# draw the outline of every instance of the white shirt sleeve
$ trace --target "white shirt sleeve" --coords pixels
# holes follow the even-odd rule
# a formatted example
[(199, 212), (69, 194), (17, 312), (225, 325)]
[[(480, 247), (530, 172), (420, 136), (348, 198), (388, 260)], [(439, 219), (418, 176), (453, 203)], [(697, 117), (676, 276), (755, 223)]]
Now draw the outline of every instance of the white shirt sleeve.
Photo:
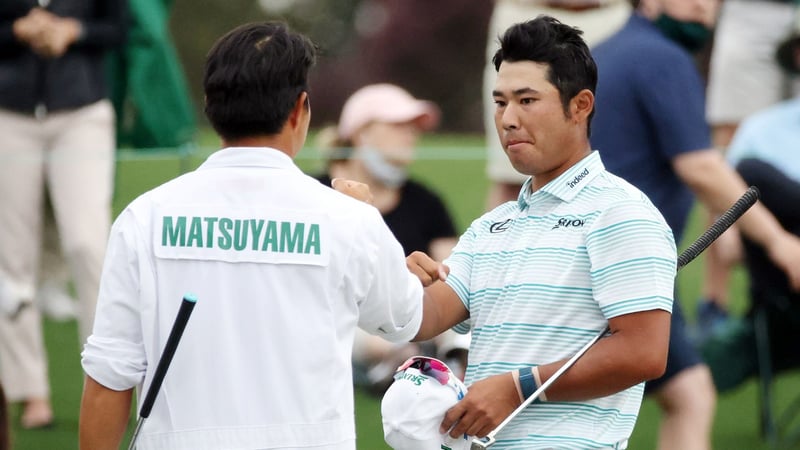
[(104, 264), (93, 331), (83, 350), (81, 363), (86, 374), (105, 387), (115, 390), (127, 390), (140, 384), (144, 377), (147, 365), (140, 321), (139, 290), (139, 263), (136, 248), (139, 238), (132, 213), (125, 210), (115, 222), (111, 231)]
[(365, 295), (359, 306), (359, 327), (372, 334), (377, 334), (392, 342), (407, 342), (416, 335), (421, 325), (423, 288), (418, 278), (408, 271), (402, 246), (398, 242), (376, 210), (373, 215), (369, 215), (364, 225), (362, 244), (356, 251), (354, 264), (361, 265), (364, 271), (355, 270), (365, 276)]

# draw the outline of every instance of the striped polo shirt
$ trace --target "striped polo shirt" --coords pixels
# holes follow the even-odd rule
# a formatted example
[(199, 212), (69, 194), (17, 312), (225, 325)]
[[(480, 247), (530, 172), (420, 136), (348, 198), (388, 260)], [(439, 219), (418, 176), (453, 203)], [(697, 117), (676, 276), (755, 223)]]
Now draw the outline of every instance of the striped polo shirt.
[[(524, 185), (517, 201), (505, 203), (475, 220), (461, 237), (451, 256), (445, 262), (451, 270), (446, 283), (460, 296), (471, 317), (454, 328), (459, 332), (473, 331), (466, 380), (468, 385), (477, 380), (523, 367), (544, 364), (570, 357), (606, 326), (609, 319), (624, 314), (656, 309), (671, 311), (676, 264), (676, 249), (672, 232), (658, 211), (644, 194), (630, 184), (606, 171), (598, 152), (595, 151), (536, 192), (530, 192), (530, 178)], [(630, 437), (640, 407), (643, 391), (643, 383), (616, 394), (584, 402), (546, 402), (528, 407), (499, 434), (496, 448), (611, 448)]]

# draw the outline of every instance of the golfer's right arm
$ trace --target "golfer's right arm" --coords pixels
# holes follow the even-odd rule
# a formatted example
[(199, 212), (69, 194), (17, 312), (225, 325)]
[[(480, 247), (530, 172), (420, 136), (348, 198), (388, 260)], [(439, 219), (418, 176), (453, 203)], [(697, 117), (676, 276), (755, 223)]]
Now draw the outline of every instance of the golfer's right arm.
[(423, 341), (434, 338), (447, 330), (469, 318), (469, 314), (463, 303), (453, 289), (444, 282), (436, 282), (425, 288), (423, 300), (423, 316), (421, 325), (419, 330), (413, 341)]
[(121, 391), (116, 391), (105, 387), (89, 376), (86, 376), (80, 411), (79, 440), (79, 450), (117, 450), (123, 438), (128, 421), (131, 407), (133, 389)]

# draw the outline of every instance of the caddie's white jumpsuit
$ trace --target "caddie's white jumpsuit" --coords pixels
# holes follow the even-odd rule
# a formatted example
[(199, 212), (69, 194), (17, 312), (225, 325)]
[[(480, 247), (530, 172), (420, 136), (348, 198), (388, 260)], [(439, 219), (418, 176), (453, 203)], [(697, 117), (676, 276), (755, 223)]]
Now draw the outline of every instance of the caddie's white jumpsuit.
[(303, 174), (286, 154), (269, 148), (228, 148), (212, 154), (202, 166), (139, 197), (116, 219), (108, 245), (94, 330), (83, 352), (82, 364), (87, 374), (109, 389), (124, 390), (138, 386), (140, 400), (148, 388), (184, 293), (194, 293), (198, 300), (151, 413), (139, 436), (138, 449), (297, 449), (302, 448), (355, 449), (354, 409), (350, 352), (356, 326), (394, 341), (410, 340), (421, 324), (422, 284), (406, 269), (403, 251), (375, 208), (339, 193)]

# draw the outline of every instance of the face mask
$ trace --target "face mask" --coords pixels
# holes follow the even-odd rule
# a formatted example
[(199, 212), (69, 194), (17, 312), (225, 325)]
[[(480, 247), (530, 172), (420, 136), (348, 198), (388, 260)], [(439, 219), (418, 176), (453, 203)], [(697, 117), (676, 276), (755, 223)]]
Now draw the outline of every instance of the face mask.
[(661, 14), (655, 22), (655, 24), (667, 37), (676, 42), (688, 51), (693, 53), (702, 49), (711, 36), (711, 30), (702, 24), (695, 22), (686, 22), (677, 20), (665, 14)]
[(372, 148), (366, 148), (359, 151), (368, 172), (379, 181), (389, 187), (394, 188), (398, 187), (404, 184), (407, 179), (407, 170), (403, 167), (396, 166), (387, 161), (381, 152)]

